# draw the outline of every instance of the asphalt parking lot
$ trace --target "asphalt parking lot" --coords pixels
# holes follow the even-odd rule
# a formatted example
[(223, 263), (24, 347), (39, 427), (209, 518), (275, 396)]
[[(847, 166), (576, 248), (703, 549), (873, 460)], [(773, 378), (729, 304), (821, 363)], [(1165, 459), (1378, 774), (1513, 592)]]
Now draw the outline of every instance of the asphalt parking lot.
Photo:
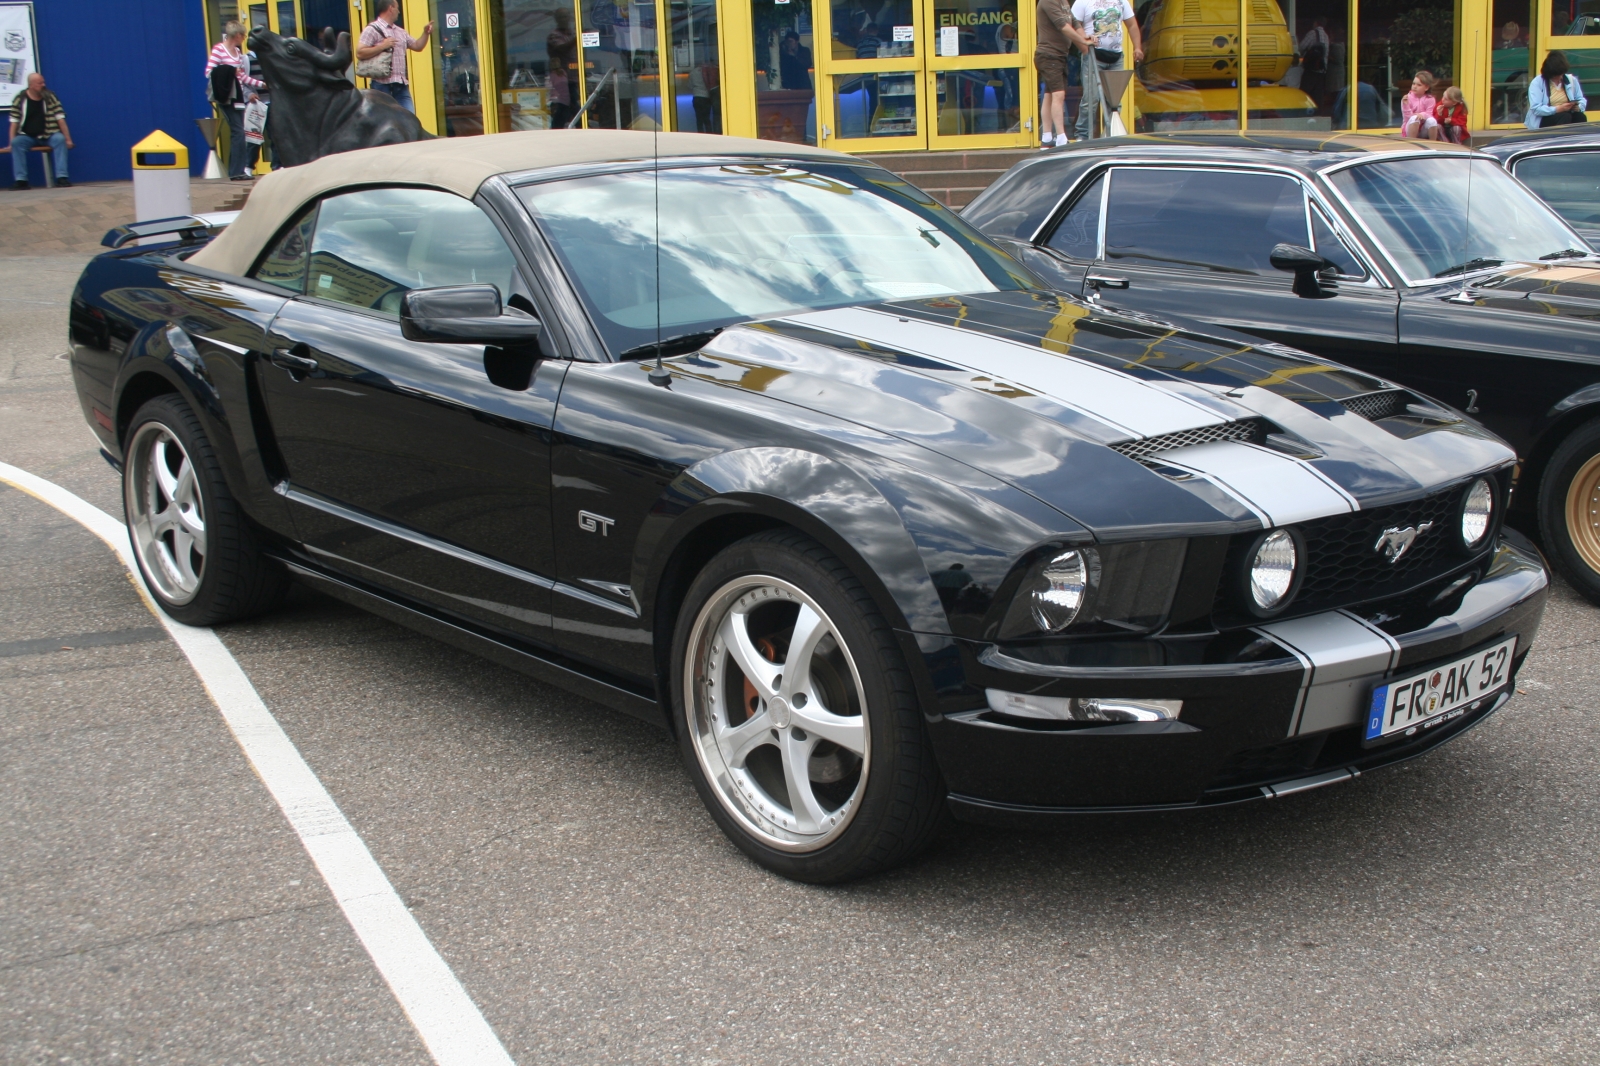
[[(1593, 1063), (1600, 1060), (1600, 713), (1600, 611), (1558, 586), (1514, 702), (1473, 732), (1425, 758), (1328, 789), (1251, 807), (1178, 816), (1092, 820), (1049, 835), (961, 826), (918, 862), (863, 884), (823, 889), (783, 882), (744, 860), (701, 809), (667, 734), (301, 589), (274, 615), (217, 631), (517, 1063)], [(427, 1052), (280, 811), (246, 761), (200, 682), (100, 540), (45, 503), (0, 484), (0, 1063), (428, 1063)], [(66, 302), (82, 259), (0, 259), (0, 460), (47, 478), (119, 518), (118, 483), (81, 418), (64, 359)]]

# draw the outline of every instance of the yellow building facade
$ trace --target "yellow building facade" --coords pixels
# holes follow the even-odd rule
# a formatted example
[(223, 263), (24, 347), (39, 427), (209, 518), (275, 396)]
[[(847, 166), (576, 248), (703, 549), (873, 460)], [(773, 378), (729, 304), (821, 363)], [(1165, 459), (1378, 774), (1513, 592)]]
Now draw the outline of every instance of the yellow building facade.
[[(443, 137), (560, 127), (696, 130), (812, 144), (853, 152), (1029, 147), (1037, 142), (1040, 88), (1034, 67), (1035, 8), (1009, 0), (402, 0), (402, 22), (416, 35), (430, 21), (435, 29), (426, 50), (410, 54), (411, 91), (424, 126)], [(1462, 90), (1474, 132), (1521, 127), (1529, 80), (1552, 49), (1564, 50), (1574, 74), (1600, 87), (1600, 0), (1144, 0), (1130, 9), (1142, 33), (1143, 60), (1124, 49), (1125, 65), (1137, 72), (1121, 105), (1127, 127), (1135, 131), (1202, 129), (1398, 131), (1402, 100), (1418, 69)], [(318, 41), (327, 29), (357, 34), (371, 17), (371, 0), (274, 0), (253, 4), (205, 0), (212, 39), (227, 18)], [(1088, 0), (1104, 26), (1121, 0)]]

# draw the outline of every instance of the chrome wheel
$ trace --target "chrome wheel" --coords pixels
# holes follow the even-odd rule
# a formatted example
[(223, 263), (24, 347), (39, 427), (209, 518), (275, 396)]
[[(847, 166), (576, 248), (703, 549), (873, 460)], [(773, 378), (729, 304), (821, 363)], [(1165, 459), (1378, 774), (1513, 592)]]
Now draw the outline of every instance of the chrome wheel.
[(146, 422), (138, 428), (126, 452), (125, 505), (130, 525), (131, 539), (145, 574), (163, 600), (174, 607), (186, 604), (196, 596), (204, 573), (207, 548), (205, 510), (194, 463), (172, 431), (158, 422)]
[(773, 576), (749, 575), (725, 584), (704, 604), (689, 635), (683, 679), (692, 745), (715, 797), (745, 830), (772, 848), (802, 853), (822, 848), (843, 833), (857, 811), (871, 764), (866, 700), (859, 671), (835, 625), (813, 599), (796, 586)]

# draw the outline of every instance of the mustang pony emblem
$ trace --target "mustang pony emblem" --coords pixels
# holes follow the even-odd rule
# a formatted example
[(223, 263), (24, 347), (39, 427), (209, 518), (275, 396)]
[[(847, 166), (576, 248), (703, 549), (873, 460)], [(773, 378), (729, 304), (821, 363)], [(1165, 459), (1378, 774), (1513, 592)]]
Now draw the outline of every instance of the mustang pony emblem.
[(1432, 528), (1434, 523), (1429, 521), (1413, 527), (1391, 527), (1384, 530), (1374, 545), (1374, 550), (1384, 552), (1391, 564), (1397, 563), (1409, 550), (1418, 537)]

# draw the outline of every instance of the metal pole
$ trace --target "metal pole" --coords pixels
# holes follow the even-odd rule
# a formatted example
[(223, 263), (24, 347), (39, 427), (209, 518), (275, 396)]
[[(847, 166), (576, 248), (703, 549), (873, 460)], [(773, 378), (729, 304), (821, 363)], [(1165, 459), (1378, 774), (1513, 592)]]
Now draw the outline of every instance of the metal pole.
[(565, 127), (569, 129), (575, 128), (583, 116), (603, 89), (606, 83), (617, 72), (613, 69), (607, 72), (600, 80), (583, 105)]

